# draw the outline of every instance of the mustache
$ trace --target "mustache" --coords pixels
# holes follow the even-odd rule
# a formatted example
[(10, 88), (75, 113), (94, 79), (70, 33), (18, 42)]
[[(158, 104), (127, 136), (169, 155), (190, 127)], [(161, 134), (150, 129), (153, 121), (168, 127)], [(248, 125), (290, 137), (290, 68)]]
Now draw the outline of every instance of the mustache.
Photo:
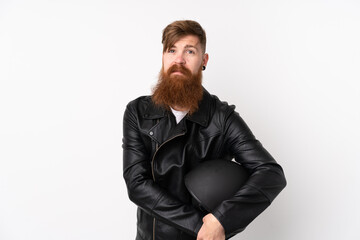
[(190, 70), (182, 65), (178, 64), (175, 64), (171, 66), (167, 71), (167, 75), (169, 75), (174, 72), (179, 72), (185, 75), (186, 76), (192, 76), (192, 74)]

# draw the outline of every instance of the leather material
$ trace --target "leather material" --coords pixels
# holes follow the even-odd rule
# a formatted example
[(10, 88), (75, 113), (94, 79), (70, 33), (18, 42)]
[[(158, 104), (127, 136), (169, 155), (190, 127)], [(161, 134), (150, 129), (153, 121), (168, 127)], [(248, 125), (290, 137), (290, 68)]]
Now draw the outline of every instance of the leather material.
[(210, 212), (215, 209), (222, 202), (232, 197), (246, 182), (248, 178), (248, 172), (239, 164), (232, 161), (224, 161), (220, 159), (206, 161), (185, 175), (185, 185), (193, 198), (193, 205), (205, 211)]
[(285, 177), (281, 167), (256, 139), (238, 113), (234, 111), (235, 107), (221, 101), (215, 96), (209, 94), (204, 88), (204, 95), (198, 111), (186, 117), (177, 124), (175, 118), (171, 112), (153, 105), (150, 95), (138, 98), (128, 104), (124, 114), (123, 129), (123, 176), (127, 186), (129, 198), (138, 206), (137, 239), (195, 239), (202, 224), (202, 219), (206, 213), (192, 205), (192, 199), (184, 184), (185, 175), (201, 163), (213, 159), (222, 159), (230, 161), (234, 159), (242, 165), (249, 172), (250, 176), (246, 184), (239, 189), (233, 197), (223, 202), (217, 207), (212, 212), (224, 227), (227, 239), (240, 232), (268, 206), (286, 185)]

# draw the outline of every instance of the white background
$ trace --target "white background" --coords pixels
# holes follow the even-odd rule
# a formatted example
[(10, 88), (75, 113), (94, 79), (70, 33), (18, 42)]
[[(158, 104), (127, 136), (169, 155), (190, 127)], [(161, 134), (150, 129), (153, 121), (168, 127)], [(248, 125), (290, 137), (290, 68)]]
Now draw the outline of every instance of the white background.
[(302, 240), (337, 239), (360, 240), (359, 152), (360, 124), (360, 2), (347, 0), (271, 1), (119, 1), (51, 0), (14, 1), (0, 0), (0, 240), (67, 240), (134, 239), (136, 228), (136, 207), (128, 199), (122, 175), (122, 119), (124, 108), (129, 101), (141, 95), (150, 94), (161, 66), (161, 35), (163, 27), (175, 20), (190, 19), (199, 21), (207, 32), (210, 60), (204, 75), (204, 85), (210, 92), (235, 105), (256, 136), (284, 168), (289, 184), (271, 206), (234, 239)]

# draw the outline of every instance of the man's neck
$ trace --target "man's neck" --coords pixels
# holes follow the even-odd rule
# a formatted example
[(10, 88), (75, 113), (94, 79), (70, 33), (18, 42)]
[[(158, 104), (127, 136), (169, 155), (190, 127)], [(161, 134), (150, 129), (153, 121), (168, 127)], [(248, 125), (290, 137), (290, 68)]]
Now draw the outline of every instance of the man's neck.
[(184, 107), (175, 106), (171, 106), (171, 108), (177, 111), (189, 111), (189, 109)]

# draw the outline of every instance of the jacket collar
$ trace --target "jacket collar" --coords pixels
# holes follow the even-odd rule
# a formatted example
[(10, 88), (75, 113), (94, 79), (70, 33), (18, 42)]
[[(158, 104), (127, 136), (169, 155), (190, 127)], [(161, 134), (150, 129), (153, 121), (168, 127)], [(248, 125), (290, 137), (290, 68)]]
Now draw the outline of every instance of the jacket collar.
[(199, 106), (198, 110), (191, 115), (188, 115), (187, 118), (189, 120), (199, 124), (205, 127), (208, 125), (209, 118), (211, 109), (211, 97), (208, 91), (204, 88), (203, 89), (203, 97), (199, 104)]
[(145, 110), (143, 117), (146, 119), (156, 119), (161, 118), (166, 116), (166, 109), (163, 108), (154, 104), (151, 99), (151, 96), (149, 102), (149, 103), (146, 109)]
[[(208, 91), (204, 88), (203, 89), (203, 97), (199, 104), (199, 109), (191, 115), (189, 116), (188, 114), (187, 119), (189, 120), (205, 127), (206, 126), (208, 125), (211, 103), (211, 97)], [(156, 119), (164, 117), (168, 114), (168, 111), (164, 108), (158, 106), (153, 103), (150, 98), (151, 103), (146, 109), (144, 114), (144, 118), (149, 119)]]

